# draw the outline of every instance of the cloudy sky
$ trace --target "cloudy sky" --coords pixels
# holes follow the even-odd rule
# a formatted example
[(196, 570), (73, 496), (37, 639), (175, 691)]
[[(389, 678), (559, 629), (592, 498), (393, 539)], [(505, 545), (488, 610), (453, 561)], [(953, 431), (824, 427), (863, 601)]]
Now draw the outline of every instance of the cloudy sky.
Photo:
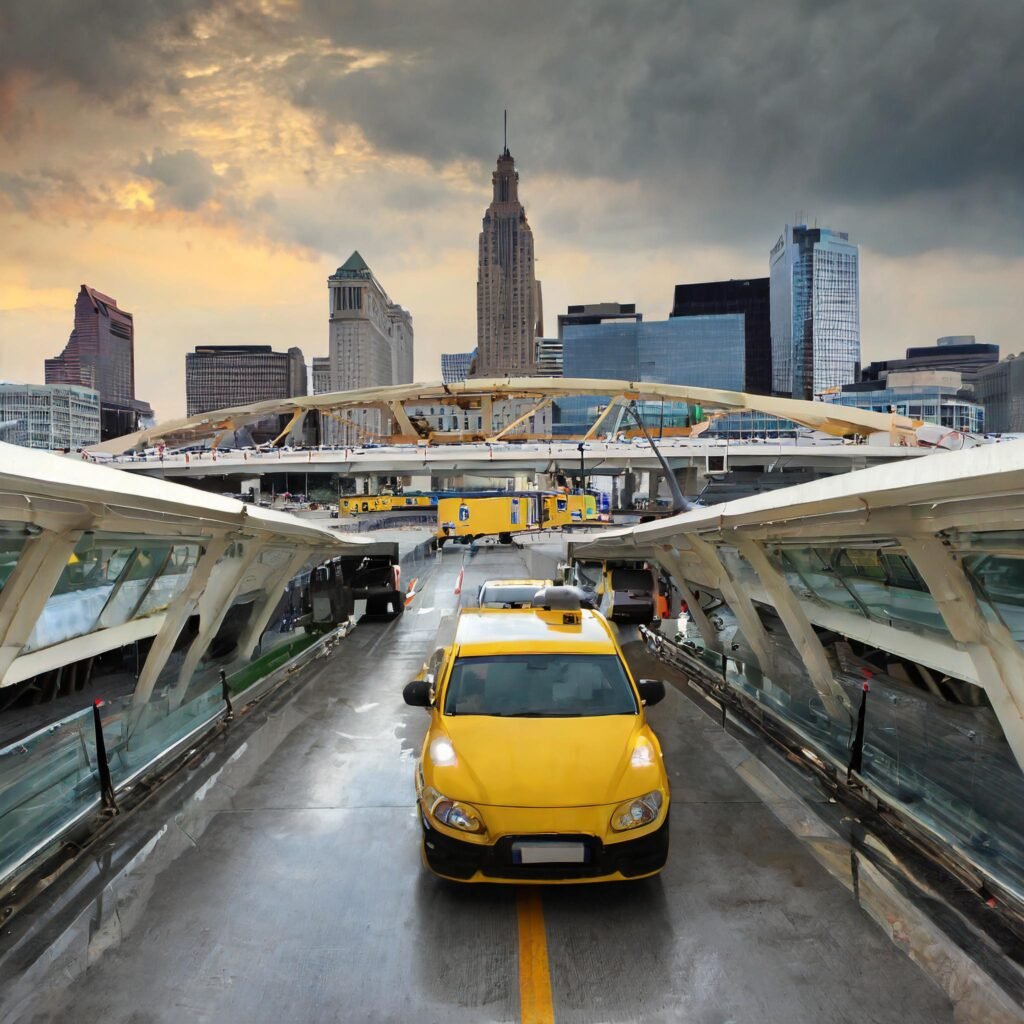
[(785, 223), (800, 219), (846, 231), (861, 245), (863, 358), (866, 362), (946, 334), (971, 333), (1015, 353), (1024, 349), (1024, 13), (1020, 0), (517, 0), (513, 3), (460, 0), (5, 0), (0, 6), (0, 377), (42, 382), (44, 360), (66, 343), (77, 287), (87, 281), (136, 314), (137, 390), (165, 419), (184, 410), (184, 352), (200, 342), (300, 345), (308, 360), (327, 351), (326, 275), (358, 248), (393, 298), (415, 316), (417, 379), (438, 379), (438, 354), (474, 346), (476, 243), (507, 106), (524, 201), (534, 230), (548, 326), (569, 302), (636, 301), (649, 320), (667, 317), (675, 282), (766, 275), (768, 253)]

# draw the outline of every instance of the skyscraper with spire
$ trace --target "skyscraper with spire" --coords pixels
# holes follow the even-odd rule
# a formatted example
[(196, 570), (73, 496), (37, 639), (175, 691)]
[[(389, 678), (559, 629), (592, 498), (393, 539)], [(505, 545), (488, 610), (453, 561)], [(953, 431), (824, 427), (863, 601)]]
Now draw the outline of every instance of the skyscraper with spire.
[(475, 377), (528, 376), (536, 373), (536, 340), (543, 332), (540, 282), (536, 281), (533, 234), (518, 195), (519, 177), (507, 145), (507, 133), (505, 145), (492, 176), (493, 198), (484, 215), (479, 241), (477, 296), (477, 359)]

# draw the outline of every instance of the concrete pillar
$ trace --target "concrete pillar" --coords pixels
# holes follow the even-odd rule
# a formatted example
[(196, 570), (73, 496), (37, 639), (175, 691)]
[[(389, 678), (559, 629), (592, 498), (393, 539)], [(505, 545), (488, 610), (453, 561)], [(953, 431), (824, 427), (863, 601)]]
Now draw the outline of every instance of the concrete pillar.
[(416, 491), (427, 491), (431, 490), (431, 476), (429, 472), (412, 474), (404, 478), (405, 483), (403, 485), (407, 490)]
[(678, 485), (684, 496), (691, 499), (697, 496), (701, 492), (702, 483), (699, 478), (699, 472), (695, 467), (691, 466), (675, 470), (674, 473)]
[(663, 474), (661, 471), (653, 470), (647, 471), (647, 481), (646, 494), (651, 508), (656, 507), (660, 487), (662, 482)]
[(619, 508), (628, 509), (632, 507), (633, 502), (637, 486), (636, 474), (631, 471), (627, 471), (621, 475), (621, 488), (619, 496)]

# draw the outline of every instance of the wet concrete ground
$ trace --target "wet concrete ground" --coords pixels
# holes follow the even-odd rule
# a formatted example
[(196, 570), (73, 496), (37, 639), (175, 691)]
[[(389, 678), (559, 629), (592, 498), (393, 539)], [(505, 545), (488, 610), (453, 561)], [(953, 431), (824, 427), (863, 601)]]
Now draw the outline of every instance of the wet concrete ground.
[[(158, 877), (141, 924), (60, 995), (24, 1019), (139, 1024), (174, 1022), (475, 1022), (520, 1020), (516, 888), (461, 887), (433, 879), (420, 867), (412, 772), (427, 715), (402, 703), (401, 686), (415, 674), (432, 644), (441, 613), (457, 605), (452, 586), (465, 555), (448, 551), (406, 614), (394, 624), (361, 624), (296, 698), (306, 719), (186, 853)], [(649, 716), (663, 743), (673, 787), (672, 850), (663, 875), (640, 883), (543, 889), (542, 900), (554, 1018), (560, 1022), (657, 1021), (703, 1024), (798, 1022), (933, 1024), (954, 1020), (947, 997), (905, 957), (736, 774), (715, 748), (718, 727), (679, 690), (672, 691)], [(523, 575), (525, 567), (516, 552), (485, 548), (466, 565), (464, 595), (486, 578)]]

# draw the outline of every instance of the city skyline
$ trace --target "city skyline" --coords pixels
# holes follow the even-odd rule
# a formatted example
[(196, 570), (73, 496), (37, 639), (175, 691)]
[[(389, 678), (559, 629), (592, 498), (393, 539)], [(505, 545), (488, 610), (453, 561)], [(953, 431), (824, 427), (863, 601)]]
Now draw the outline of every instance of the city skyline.
[[(997, 115), (1014, 89), (1012, 5), (993, 5), (980, 25), (953, 5), (936, 4), (929, 16), (903, 3), (857, 18), (840, 54), (827, 41), (853, 23), (847, 3), (816, 11), (781, 3), (772, 21), (738, 5), (670, 10), (651, 3), (645, 19), (608, 7), (592, 20), (586, 5), (525, 5), (515, 13), (441, 6), (429, 16), (415, 5), (363, 11), (359, 18), (270, 4), (193, 6), (185, 0), (171, 14), (147, 8), (95, 14), (98, 45), (83, 52), (57, 12), (10, 13), (0, 48), (0, 223), (15, 242), (0, 257), (0, 376), (41, 383), (41, 352), (56, 353), (68, 336), (68, 301), (83, 279), (120, 299), (137, 317), (136, 388), (164, 419), (184, 410), (183, 356), (197, 344), (265, 343), (323, 357), (322, 281), (356, 247), (416, 320), (416, 379), (437, 379), (440, 352), (474, 347), (476, 241), (505, 105), (510, 106), (510, 146), (529, 181), (529, 208), (550, 317), (570, 305), (626, 296), (654, 320), (668, 315), (676, 283), (766, 276), (770, 247), (787, 221), (841, 225), (861, 247), (862, 360), (866, 363), (943, 334), (966, 333), (1020, 352), (1022, 258), (1014, 250), (1021, 190), (1011, 117)], [(801, 53), (777, 86), (766, 63), (741, 57)], [(940, 123), (929, 95), (957, 95)], [(130, 49), (113, 45), (126, 31), (148, 43)], [(856, 78), (867, 53), (874, 54), (871, 79)], [(967, 51), (956, 45), (965, 33), (979, 42)], [(859, 88), (856, 110), (840, 102)]]

